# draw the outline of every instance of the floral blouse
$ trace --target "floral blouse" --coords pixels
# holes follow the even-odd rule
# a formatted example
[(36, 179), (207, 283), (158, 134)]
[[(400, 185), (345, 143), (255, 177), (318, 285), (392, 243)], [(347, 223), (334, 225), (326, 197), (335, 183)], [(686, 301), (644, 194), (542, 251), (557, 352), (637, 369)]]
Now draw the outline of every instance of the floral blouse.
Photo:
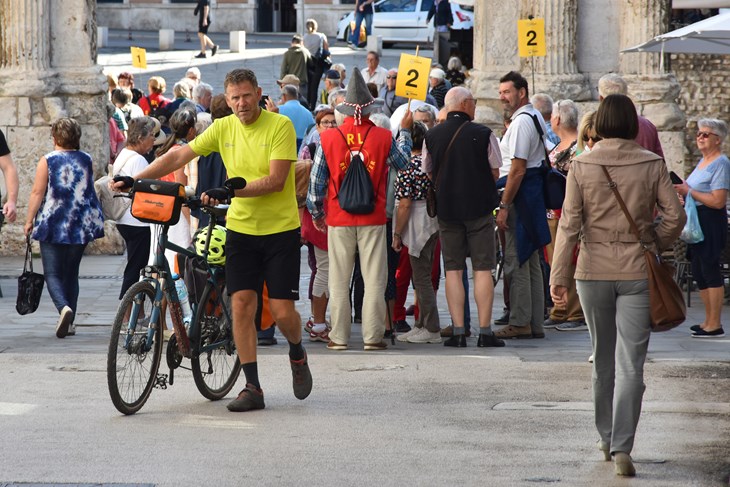
[(420, 200), (425, 200), (428, 189), (432, 184), (426, 173), (421, 170), (421, 165), (422, 157), (420, 153), (412, 156), (411, 160), (407, 168), (398, 172), (395, 187), (395, 198), (398, 200), (407, 198), (413, 201)]
[(104, 226), (101, 206), (94, 188), (92, 160), (89, 154), (81, 151), (62, 151), (49, 152), (45, 156), (48, 167), (48, 185), (34, 224), (33, 238), (42, 242), (61, 244), (86, 244), (93, 240), (104, 236)]

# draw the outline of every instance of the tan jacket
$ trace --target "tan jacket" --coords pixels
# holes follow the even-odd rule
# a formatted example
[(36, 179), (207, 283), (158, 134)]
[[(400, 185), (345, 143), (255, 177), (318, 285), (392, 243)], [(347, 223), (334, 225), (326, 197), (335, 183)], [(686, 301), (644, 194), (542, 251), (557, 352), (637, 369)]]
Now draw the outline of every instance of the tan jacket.
[[(664, 161), (655, 154), (642, 148), (636, 142), (624, 139), (606, 139), (596, 144), (591, 152), (584, 153), (573, 160), (567, 179), (566, 195), (557, 234), (550, 281), (554, 285), (568, 286), (570, 265), (575, 244), (580, 237), (580, 249), (574, 278), (578, 280), (635, 280), (647, 278), (644, 253), (612, 191), (600, 165), (606, 166), (641, 234), (641, 240), (660, 251), (672, 245), (681, 232), (686, 220), (685, 212), (673, 188)], [(655, 208), (661, 220), (654, 225)]]

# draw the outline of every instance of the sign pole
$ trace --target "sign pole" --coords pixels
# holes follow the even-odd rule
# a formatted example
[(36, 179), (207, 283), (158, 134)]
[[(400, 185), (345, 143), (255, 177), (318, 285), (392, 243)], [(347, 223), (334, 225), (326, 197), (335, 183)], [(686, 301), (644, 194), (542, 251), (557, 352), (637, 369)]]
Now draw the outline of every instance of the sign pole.
[[(409, 97), (408, 100), (407, 106), (407, 110), (410, 111), (410, 107), (412, 98)], [(421, 45), (417, 45), (416, 47), (416, 51), (415, 56), (418, 57), (420, 46)]]

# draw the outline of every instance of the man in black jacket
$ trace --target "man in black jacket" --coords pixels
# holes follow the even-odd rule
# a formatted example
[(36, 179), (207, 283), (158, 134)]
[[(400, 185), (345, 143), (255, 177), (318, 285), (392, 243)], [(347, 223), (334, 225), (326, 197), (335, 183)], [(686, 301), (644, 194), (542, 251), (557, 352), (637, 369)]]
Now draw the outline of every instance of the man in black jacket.
[(466, 347), (464, 304), (466, 298), (462, 279), (467, 254), (471, 257), (474, 274), (474, 295), (478, 311), (480, 331), (477, 347), (502, 347), (505, 343), (493, 335), (490, 325), (494, 290), (491, 272), (496, 264), (494, 221), (493, 212), (499, 201), (495, 183), (502, 163), (497, 139), (488, 127), (472, 122), (475, 112), (476, 100), (468, 89), (461, 87), (454, 87), (446, 94), (445, 107), (448, 112), (446, 120), (427, 132), (425, 141), (427, 152), (423, 160), (423, 171), (429, 174), (436, 187), (438, 219), (446, 279), (446, 297), (453, 324), (453, 336), (444, 342), (445, 346)]

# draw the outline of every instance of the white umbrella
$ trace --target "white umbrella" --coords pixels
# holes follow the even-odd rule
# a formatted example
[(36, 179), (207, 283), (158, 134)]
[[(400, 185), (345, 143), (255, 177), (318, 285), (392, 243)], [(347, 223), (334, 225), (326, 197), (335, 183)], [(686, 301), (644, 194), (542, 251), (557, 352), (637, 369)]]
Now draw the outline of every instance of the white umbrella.
[(653, 39), (637, 46), (622, 50), (621, 52), (652, 52), (671, 53), (712, 54), (730, 54), (730, 13), (724, 13), (658, 36)]

